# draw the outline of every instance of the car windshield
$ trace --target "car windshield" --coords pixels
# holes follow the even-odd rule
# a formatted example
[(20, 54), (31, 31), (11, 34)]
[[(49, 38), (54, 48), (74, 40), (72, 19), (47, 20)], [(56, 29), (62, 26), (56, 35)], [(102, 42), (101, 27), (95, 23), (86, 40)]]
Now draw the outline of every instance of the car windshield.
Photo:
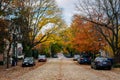
[(26, 57), (24, 60), (24, 61), (33, 60), (33, 57)]
[(102, 57), (98, 57), (94, 60), (99, 61), (105, 61), (109, 59)]
[(39, 58), (45, 58), (45, 55), (39, 55)]
[(74, 55), (74, 57), (79, 57), (81, 55)]

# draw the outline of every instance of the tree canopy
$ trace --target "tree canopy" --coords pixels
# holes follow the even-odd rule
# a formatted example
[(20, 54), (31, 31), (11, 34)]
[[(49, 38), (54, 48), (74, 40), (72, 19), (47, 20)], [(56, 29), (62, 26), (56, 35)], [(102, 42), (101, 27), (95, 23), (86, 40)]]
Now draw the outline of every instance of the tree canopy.
[(83, 16), (82, 19), (86, 20), (95, 24), (96, 25), (96, 29), (100, 34), (101, 32), (101, 34), (107, 42), (111, 48), (114, 55), (114, 57), (116, 57), (120, 56), (119, 36), (120, 34), (119, 35), (120, 29), (120, 0), (91, 0), (93, 1), (86, 0), (82, 1), (84, 0), (78, 0), (79, 3), (76, 5), (78, 10), (79, 11), (84, 12), (84, 16), (82, 13)]

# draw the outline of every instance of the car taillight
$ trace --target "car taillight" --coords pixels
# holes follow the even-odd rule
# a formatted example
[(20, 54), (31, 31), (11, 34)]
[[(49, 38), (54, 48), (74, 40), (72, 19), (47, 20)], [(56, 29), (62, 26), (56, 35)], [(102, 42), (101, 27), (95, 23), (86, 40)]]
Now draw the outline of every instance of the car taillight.
[(111, 65), (111, 62), (109, 62), (107, 63)]
[(82, 60), (83, 60), (83, 58), (79, 59)]

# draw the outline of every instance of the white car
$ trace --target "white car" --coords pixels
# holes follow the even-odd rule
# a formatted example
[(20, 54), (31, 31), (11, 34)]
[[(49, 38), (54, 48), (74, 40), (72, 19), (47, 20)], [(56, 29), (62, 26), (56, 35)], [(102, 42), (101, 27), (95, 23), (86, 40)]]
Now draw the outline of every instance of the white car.
[(81, 55), (74, 55), (73, 60), (76, 61), (77, 61), (80, 56)]
[(18, 55), (17, 58), (20, 59), (24, 59), (24, 55)]

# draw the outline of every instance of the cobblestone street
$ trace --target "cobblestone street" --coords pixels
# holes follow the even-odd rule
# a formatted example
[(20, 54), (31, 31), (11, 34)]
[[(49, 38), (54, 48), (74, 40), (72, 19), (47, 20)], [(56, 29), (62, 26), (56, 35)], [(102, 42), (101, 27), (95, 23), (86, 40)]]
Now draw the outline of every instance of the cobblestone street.
[(120, 80), (120, 0), (0, 0), (0, 80)]
[(113, 69), (109, 71), (110, 70), (95, 70), (91, 69), (89, 65), (81, 65), (76, 62), (72, 61), (72, 59), (68, 59), (64, 58), (63, 59), (59, 58), (61, 59), (55, 58), (57, 59), (49, 59), (47, 63), (44, 65), (34, 70), (27, 73), (26, 74), (15, 79), (13, 80), (120, 80), (120, 72), (118, 70), (116, 71)]

